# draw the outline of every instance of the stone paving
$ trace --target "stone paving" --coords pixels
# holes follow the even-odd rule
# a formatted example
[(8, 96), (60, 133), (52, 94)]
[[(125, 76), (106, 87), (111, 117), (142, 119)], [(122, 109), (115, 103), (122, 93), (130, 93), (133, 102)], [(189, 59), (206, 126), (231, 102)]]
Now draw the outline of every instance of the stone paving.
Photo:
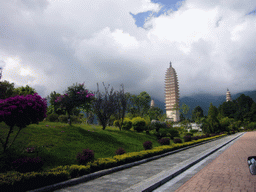
[(135, 185), (137, 185), (145, 180), (151, 178), (160, 173), (173, 168), (178, 167), (182, 164), (183, 161), (187, 161), (192, 158), (197, 156), (198, 154), (202, 154), (212, 148), (214, 149), (218, 145), (224, 144), (229, 140), (236, 137), (237, 134), (228, 136), (208, 143), (191, 148), (162, 158), (136, 166), (120, 171), (107, 175), (101, 177), (90, 181), (73, 186), (61, 189), (55, 191), (61, 192), (82, 191), (89, 191), (87, 192), (96, 191), (123, 191)]
[[(251, 175), (248, 167), (247, 160), (248, 156), (256, 156), (256, 132), (247, 132), (241, 137), (237, 140), (227, 149), (215, 159), (196, 174), (192, 178), (186, 182), (179, 188), (174, 192), (194, 192), (192, 191), (201, 192), (207, 192), (205, 191), (214, 192), (225, 192), (256, 191), (256, 175)], [(167, 191), (173, 191), (170, 187)]]

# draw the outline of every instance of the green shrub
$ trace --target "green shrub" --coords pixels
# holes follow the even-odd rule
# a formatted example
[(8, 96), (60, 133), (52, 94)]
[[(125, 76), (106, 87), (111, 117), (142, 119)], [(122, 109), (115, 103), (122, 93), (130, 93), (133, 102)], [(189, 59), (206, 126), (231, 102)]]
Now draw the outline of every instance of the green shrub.
[(138, 117), (136, 117), (132, 119), (132, 125), (135, 131), (139, 132), (143, 132), (146, 128), (146, 122), (144, 118)]
[[(192, 133), (193, 134), (198, 132), (198, 130), (194, 129), (190, 129), (190, 133)], [(192, 135), (191, 134), (191, 136), (192, 136)]]
[(68, 116), (66, 115), (60, 115), (58, 118), (60, 122), (64, 123), (68, 123)]
[(69, 168), (69, 172), (71, 176), (71, 178), (74, 178), (85, 175), (85, 174), (89, 174), (90, 172), (90, 166), (86, 165), (87, 166), (83, 165), (71, 165)]
[(105, 169), (113, 167), (117, 165), (117, 161), (113, 158), (100, 158), (95, 161), (97, 165), (99, 168), (99, 170)]
[(115, 120), (113, 123), (113, 124), (115, 127), (119, 127), (120, 125), (120, 124), (119, 120)]
[(53, 184), (64, 181), (70, 178), (69, 176), (69, 172), (65, 171), (59, 171), (57, 172), (31, 172), (27, 173), (11, 172), (4, 174), (0, 174), (0, 188), (5, 190), (3, 191), (26, 191), (34, 189)]
[[(82, 120), (78, 118), (80, 117), (72, 115), (69, 117), (71, 118), (71, 122), (74, 123), (82, 123)], [(59, 119), (60, 122), (64, 123), (68, 123), (68, 115), (60, 115), (58, 119)]]
[(71, 118), (71, 120), (73, 123), (80, 124), (82, 123), (82, 120), (78, 118), (80, 117), (72, 115)]
[(156, 132), (160, 132), (159, 131), (160, 128), (164, 128), (161, 122), (156, 120), (152, 120), (150, 125), (152, 130), (156, 130)]
[(167, 136), (171, 138), (172, 139), (175, 137), (179, 137), (180, 135), (177, 129), (173, 128), (168, 128), (168, 130), (167, 128), (168, 132)]
[(78, 117), (79, 119), (83, 119), (84, 118), (84, 114), (83, 113), (79, 113)]
[(154, 134), (157, 138), (157, 139), (161, 139), (163, 137), (170, 137), (172, 140), (174, 137), (178, 137), (180, 136), (178, 131), (174, 128), (160, 128), (158, 132), (155, 131)]
[(123, 122), (122, 129), (126, 130), (130, 130), (132, 127), (132, 122), (129, 118), (125, 118)]
[(54, 113), (47, 115), (47, 119), (46, 117), (47, 121), (52, 122), (58, 122), (58, 115)]
[(167, 137), (167, 136), (169, 132), (169, 130), (165, 128), (160, 128), (159, 131), (159, 138), (166, 137)]
[(256, 122), (250, 122), (245, 128), (248, 130), (252, 130), (256, 129)]
[(191, 136), (192, 138), (193, 134), (194, 133), (188, 132), (184, 134), (186, 135), (184, 136)]

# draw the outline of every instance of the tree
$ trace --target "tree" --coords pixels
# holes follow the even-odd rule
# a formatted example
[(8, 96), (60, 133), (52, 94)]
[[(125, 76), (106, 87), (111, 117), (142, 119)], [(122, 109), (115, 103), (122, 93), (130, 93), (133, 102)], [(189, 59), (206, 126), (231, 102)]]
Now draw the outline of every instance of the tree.
[(180, 107), (181, 115), (182, 113), (184, 117), (188, 114), (190, 107), (184, 103), (183, 102), (181, 109)]
[(32, 95), (36, 93), (35, 89), (34, 89), (31, 87), (27, 85), (25, 87), (23, 86), (19, 87), (14, 89), (14, 95), (24, 95), (24, 96), (28, 95)]
[(148, 110), (148, 114), (150, 118), (150, 122), (151, 121), (154, 119), (155, 120), (159, 120), (163, 112), (159, 107), (152, 107)]
[(200, 120), (203, 116), (204, 117), (202, 108), (199, 106), (197, 106), (197, 108), (196, 106), (192, 112), (192, 120), (195, 122), (200, 122)]
[(5, 80), (6, 81), (0, 82), (0, 99), (4, 99), (14, 96), (14, 83), (11, 83)]
[(130, 93), (126, 93), (127, 101), (127, 112), (131, 114), (130, 116), (133, 117), (141, 116), (142, 117), (147, 114), (147, 113), (150, 108), (150, 104), (151, 98), (149, 94), (147, 92), (143, 91), (138, 95), (131, 95)]
[(73, 110), (80, 107), (86, 103), (90, 103), (93, 99), (94, 95), (95, 94), (89, 93), (87, 89), (85, 89), (84, 84), (79, 84), (75, 83), (77, 84), (72, 84), (74, 85), (67, 88), (69, 89), (66, 90), (64, 95), (60, 95), (55, 101), (60, 103), (60, 107), (64, 109), (67, 113), (68, 115), (69, 123), (71, 126), (71, 120), (70, 116)]
[(61, 95), (60, 93), (56, 93), (55, 91), (51, 92), (49, 96), (46, 97), (50, 100), (49, 101), (50, 105), (49, 110), (52, 106), (53, 110), (51, 113), (52, 113), (52, 112), (57, 114), (60, 115), (64, 115), (65, 113), (65, 111), (60, 107), (61, 103), (59, 102), (55, 102), (60, 95)]
[(121, 88), (119, 92), (117, 92), (117, 115), (118, 113), (117, 117), (120, 123), (119, 122), (119, 126), (120, 132), (123, 125), (123, 122), (125, 115), (127, 105), (127, 101), (126, 96), (124, 92), (124, 86), (122, 83)]
[(251, 109), (248, 115), (249, 115), (249, 121), (254, 122), (256, 122), (256, 103), (254, 102), (251, 107)]
[(218, 118), (217, 119), (218, 113), (218, 109), (214, 106), (213, 106), (211, 102), (209, 109), (207, 118), (203, 124), (203, 127), (202, 128), (205, 133), (215, 133), (220, 132), (220, 124)]
[(237, 106), (236, 107), (236, 102), (229, 101), (227, 102), (223, 102), (223, 104), (219, 106), (219, 112), (222, 117), (234, 118), (236, 112)]
[(188, 120), (185, 116), (188, 114), (189, 108), (189, 106), (184, 103), (183, 103), (180, 109), (176, 103), (175, 109), (176, 108), (178, 111), (179, 109), (181, 113), (180, 114), (180, 123), (181, 127), (185, 130), (184, 131), (190, 128), (191, 126), (189, 123), (189, 118)]
[(85, 104), (81, 105), (81, 110), (86, 113), (86, 124), (90, 123), (89, 122), (89, 118), (92, 117), (93, 113), (92, 104), (92, 102), (87, 102), (89, 103), (83, 103)]
[(106, 127), (111, 115), (114, 114), (117, 110), (118, 101), (117, 98), (117, 93), (118, 92), (114, 91), (113, 86), (109, 92), (108, 90), (110, 85), (109, 84), (107, 88), (103, 82), (103, 84), (105, 91), (106, 92), (100, 92), (98, 82), (97, 85), (97, 90), (95, 93), (95, 98), (93, 102), (92, 103), (93, 110), (97, 117), (103, 127), (102, 129), (105, 130)]
[[(46, 111), (47, 105), (46, 100), (41, 98), (36, 92), (34, 95), (20, 96), (10, 97), (6, 99), (2, 100), (0, 100), (0, 122), (5, 122), (10, 128), (10, 129), (5, 140), (5, 142), (1, 137), (0, 140), (4, 150), (4, 153), (13, 143), (16, 139), (21, 130), (30, 124), (37, 123), (43, 120), (46, 116)], [(9, 145), (8, 146), (10, 136), (13, 132), (14, 130), (14, 126), (17, 126), (19, 129), (11, 144)]]
[(251, 109), (251, 107), (254, 102), (249, 96), (245, 96), (244, 94), (241, 95), (235, 100), (237, 108), (236, 109), (236, 113), (234, 115), (235, 120), (239, 120), (243, 121), (246, 119), (244, 118), (248, 116), (247, 112), (248, 113), (249, 113)]

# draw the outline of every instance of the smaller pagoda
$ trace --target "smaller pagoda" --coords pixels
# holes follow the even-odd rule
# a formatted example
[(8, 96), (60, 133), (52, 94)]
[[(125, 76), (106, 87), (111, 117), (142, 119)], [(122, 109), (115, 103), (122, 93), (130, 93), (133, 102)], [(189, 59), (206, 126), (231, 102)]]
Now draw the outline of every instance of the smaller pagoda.
[(229, 90), (230, 89), (227, 89), (226, 96), (226, 102), (231, 101), (232, 101), (231, 94)]

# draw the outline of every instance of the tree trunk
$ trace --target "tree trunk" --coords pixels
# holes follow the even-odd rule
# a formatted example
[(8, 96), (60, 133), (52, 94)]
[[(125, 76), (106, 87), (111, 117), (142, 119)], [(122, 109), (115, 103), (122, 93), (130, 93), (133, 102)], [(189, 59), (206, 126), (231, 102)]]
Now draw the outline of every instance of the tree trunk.
[(86, 124), (88, 124), (88, 120), (89, 114), (88, 115), (89, 111), (87, 107), (86, 112)]
[(105, 130), (106, 126), (106, 122), (101, 122), (103, 127), (102, 129)]
[(9, 139), (10, 135), (13, 131), (13, 127), (15, 126), (11, 126), (7, 136), (6, 139), (6, 140), (3, 146), (4, 150), (4, 154), (6, 152), (7, 146)]
[(71, 127), (71, 122), (70, 113), (68, 110), (68, 118), (69, 124)]

